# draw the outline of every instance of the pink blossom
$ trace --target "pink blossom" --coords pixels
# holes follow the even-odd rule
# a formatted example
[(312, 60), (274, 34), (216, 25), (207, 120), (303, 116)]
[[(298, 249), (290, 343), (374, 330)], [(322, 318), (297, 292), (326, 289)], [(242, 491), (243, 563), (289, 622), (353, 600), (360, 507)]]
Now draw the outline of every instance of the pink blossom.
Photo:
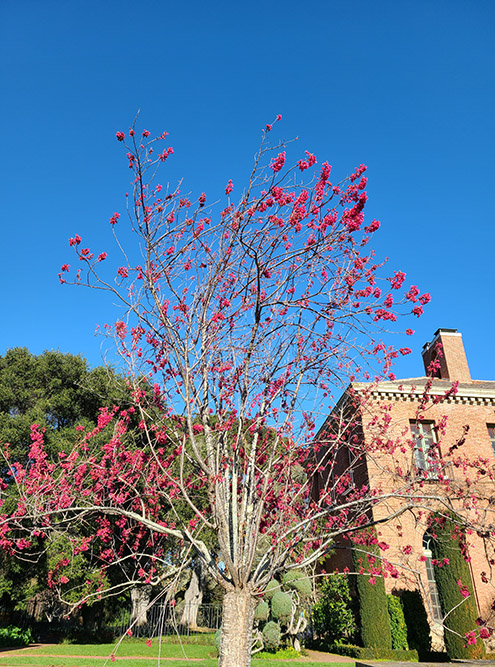
[(405, 331), (406, 335), (410, 336), (414, 334), (414, 330), (413, 330), (409, 328)]
[(400, 348), (399, 351), (402, 355), (406, 355), (411, 354), (412, 350), (409, 348)]
[(400, 271), (396, 271), (393, 277), (388, 279), (391, 283), (393, 289), (400, 289), (406, 277), (405, 273)]
[(282, 119), (282, 115), (280, 114), (278, 114), (276, 118), (277, 121), (280, 121)]
[(380, 222), (377, 220), (373, 220), (369, 225), (365, 227), (365, 231), (367, 234), (372, 233), (378, 230), (380, 226)]
[(200, 196), (198, 200), (199, 202), (200, 207), (203, 207), (206, 201), (206, 194), (203, 192)]
[(142, 135), (145, 139), (146, 138), (150, 136), (150, 132), (149, 131), (145, 129), (142, 133)]
[(468, 645), (476, 645), (476, 636), (474, 631), (472, 631), (465, 634), (465, 635), (467, 642)]
[(425, 305), (430, 302), (431, 298), (431, 296), (429, 293), (425, 293), (419, 297), (419, 300), (421, 304)]
[(149, 649), (150, 648), (152, 644), (152, 640), (151, 639), (147, 639), (146, 641), (146, 645)]
[(268, 132), (271, 131), (272, 127), (272, 124), (268, 124), (265, 126), (265, 130)]
[(74, 238), (70, 238), (69, 240), (69, 244), (70, 246), (79, 245), (81, 242), (81, 238), (77, 233)]
[(283, 167), (285, 163), (286, 158), (286, 154), (284, 150), (283, 152), (279, 154), (276, 158), (273, 159), (270, 165), (270, 168), (276, 173), (280, 171)]
[(424, 312), (422, 306), (418, 305), (412, 310), (412, 312), (415, 316), (420, 317), (423, 313)]
[(124, 141), (125, 137), (125, 134), (122, 132), (117, 132), (116, 135), (117, 140), (120, 141)]
[(112, 216), (109, 221), (112, 225), (116, 224), (118, 220), (120, 217), (120, 213), (116, 212), (112, 215)]
[(233, 188), (233, 184), (231, 179), (229, 179), (227, 187), (226, 186), (225, 191), (226, 195), (228, 195), (232, 192)]
[(419, 296), (419, 289), (416, 285), (412, 285), (409, 291), (405, 294), (406, 299), (411, 300), (409, 301), (415, 302), (417, 299), (418, 294)]
[(124, 278), (127, 278), (128, 276), (128, 270), (127, 268), (122, 266), (117, 270), (117, 274)]
[(470, 593), (467, 587), (467, 586), (464, 585), (460, 579), (458, 579), (456, 583), (459, 586), (460, 592), (463, 598), (467, 598), (470, 597)]
[(106, 259), (107, 257), (107, 253), (105, 252), (103, 252), (99, 254), (98, 258), (98, 262), (100, 262)]

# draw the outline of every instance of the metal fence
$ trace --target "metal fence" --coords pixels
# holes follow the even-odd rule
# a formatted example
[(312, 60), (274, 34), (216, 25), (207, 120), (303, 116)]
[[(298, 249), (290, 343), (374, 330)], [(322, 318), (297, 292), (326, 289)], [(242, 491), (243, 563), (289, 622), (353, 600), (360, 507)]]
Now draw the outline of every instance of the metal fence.
[[(196, 607), (182, 604), (177, 607), (163, 604), (156, 604), (146, 611), (146, 618), (139, 623), (133, 622), (130, 609), (125, 609), (105, 628), (112, 631), (117, 635), (123, 635), (130, 630), (133, 636), (150, 638), (164, 635), (169, 636), (173, 635), (182, 636), (203, 635), (209, 632), (215, 632), (221, 625), (221, 605), (206, 604), (200, 605), (195, 615)], [(187, 622), (196, 617), (196, 623)]]

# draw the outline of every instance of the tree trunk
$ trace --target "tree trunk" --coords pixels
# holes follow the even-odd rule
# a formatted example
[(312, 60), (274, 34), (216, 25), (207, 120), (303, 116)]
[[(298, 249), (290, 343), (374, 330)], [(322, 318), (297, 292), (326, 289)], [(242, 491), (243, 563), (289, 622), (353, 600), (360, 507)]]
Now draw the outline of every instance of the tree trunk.
[(131, 589), (131, 599), (132, 605), (131, 618), (131, 622), (136, 621), (135, 625), (138, 627), (145, 625), (147, 622), (147, 615), (152, 589), (152, 585), (142, 585), (140, 586), (136, 586)]
[(222, 628), (219, 660), (218, 667), (249, 667), (251, 663), (251, 652), (254, 612), (257, 601), (247, 590), (237, 588), (237, 590), (226, 592), (223, 603)]
[(201, 588), (201, 582), (195, 569), (193, 570), (190, 582), (184, 598), (185, 603), (184, 610), (182, 615), (181, 624), (193, 629), (197, 628), (197, 618), (200, 605), (202, 601), (203, 595)]

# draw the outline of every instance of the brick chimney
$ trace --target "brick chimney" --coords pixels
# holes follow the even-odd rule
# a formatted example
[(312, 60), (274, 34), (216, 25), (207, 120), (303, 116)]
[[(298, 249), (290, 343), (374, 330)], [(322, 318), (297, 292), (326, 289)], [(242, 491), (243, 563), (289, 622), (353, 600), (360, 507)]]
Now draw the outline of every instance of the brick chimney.
[[(438, 357), (440, 362), (440, 369), (433, 376), (443, 379), (462, 382), (471, 382), (471, 378), (466, 356), (462, 340), (462, 335), (455, 329), (440, 328), (435, 332), (433, 340), (423, 346), (422, 355), (426, 373), (431, 362)], [(443, 356), (437, 355), (436, 347), (438, 343), (442, 346), (442, 350)]]

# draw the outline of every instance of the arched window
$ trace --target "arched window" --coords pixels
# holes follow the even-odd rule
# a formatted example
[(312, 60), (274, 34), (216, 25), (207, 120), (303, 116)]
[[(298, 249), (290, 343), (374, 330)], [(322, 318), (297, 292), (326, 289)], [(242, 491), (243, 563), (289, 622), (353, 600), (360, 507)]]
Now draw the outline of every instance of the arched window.
[(438, 592), (432, 560), (431, 542), (433, 541), (433, 537), (426, 531), (423, 538), (423, 554), (425, 558), (425, 562), (427, 575), (428, 587), (432, 616), (435, 621), (442, 621), (442, 614)]

